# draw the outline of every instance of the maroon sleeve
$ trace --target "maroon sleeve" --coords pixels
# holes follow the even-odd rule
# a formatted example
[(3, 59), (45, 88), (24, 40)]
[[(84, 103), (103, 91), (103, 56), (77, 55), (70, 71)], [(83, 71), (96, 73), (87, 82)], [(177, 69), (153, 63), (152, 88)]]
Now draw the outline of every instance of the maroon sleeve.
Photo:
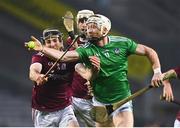
[(179, 79), (180, 77), (180, 67), (178, 67), (174, 69)]
[[(70, 37), (68, 37), (66, 42), (68, 47), (70, 46), (73, 41), (72, 40)], [(75, 50), (75, 48), (73, 46), (69, 48), (69, 51)]]
[(66, 43), (68, 44), (66, 45), (71, 45), (72, 41), (73, 40), (69, 37), (68, 36)]
[(42, 58), (43, 54), (42, 53), (38, 53), (38, 54), (32, 56), (31, 64), (36, 63), (37, 62), (42, 64), (43, 62), (42, 63), (43, 59)]

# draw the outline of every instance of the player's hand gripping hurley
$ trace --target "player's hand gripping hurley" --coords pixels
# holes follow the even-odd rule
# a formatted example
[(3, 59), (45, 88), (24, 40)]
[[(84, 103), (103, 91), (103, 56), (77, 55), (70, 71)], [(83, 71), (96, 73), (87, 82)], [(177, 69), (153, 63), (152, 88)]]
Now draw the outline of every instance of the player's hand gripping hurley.
[[(97, 122), (102, 123), (108, 121), (110, 119), (111, 119), (109, 115), (118, 108), (124, 104), (143, 94), (155, 87), (151, 85), (148, 85), (148, 86), (141, 89), (136, 92), (130, 96), (118, 102), (111, 105), (112, 112), (110, 113), (108, 113), (107, 106), (94, 106), (91, 111), (91, 113), (90, 113), (92, 118)], [(165, 80), (164, 78), (163, 80)]]

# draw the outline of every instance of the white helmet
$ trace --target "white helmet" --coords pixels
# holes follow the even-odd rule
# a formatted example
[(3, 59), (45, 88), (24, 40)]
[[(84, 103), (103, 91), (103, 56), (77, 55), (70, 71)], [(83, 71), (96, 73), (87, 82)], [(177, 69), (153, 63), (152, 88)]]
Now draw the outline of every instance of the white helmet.
[(85, 10), (87, 9), (79, 11), (78, 12), (76, 19), (78, 24), (79, 19), (83, 18), (87, 18), (87, 19), (92, 15), (94, 15), (94, 12), (90, 10)]
[(104, 31), (104, 27), (106, 29), (106, 33), (102, 33), (104, 37), (105, 36), (106, 36), (110, 30), (111, 28), (111, 22), (108, 18), (104, 16), (99, 14), (95, 14), (95, 15), (90, 16), (87, 21), (86, 23), (89, 24), (89, 23), (93, 23), (97, 24), (98, 29), (102, 32)]

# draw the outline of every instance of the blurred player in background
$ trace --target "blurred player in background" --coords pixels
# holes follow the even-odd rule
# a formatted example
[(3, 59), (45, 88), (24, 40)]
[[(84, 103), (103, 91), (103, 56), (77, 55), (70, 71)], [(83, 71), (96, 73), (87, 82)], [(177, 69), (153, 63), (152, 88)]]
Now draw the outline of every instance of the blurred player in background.
[[(178, 67), (177, 67), (173, 69), (171, 69), (166, 72), (162, 74), (162, 78), (164, 79), (168, 79), (179, 78), (180, 80), (180, 66)], [(169, 101), (173, 101), (174, 100), (173, 95), (172, 93), (171, 95), (167, 92), (169, 92), (168, 89), (169, 91), (168, 87), (167, 89), (164, 89), (163, 92), (163, 98), (164, 96), (166, 100)], [(180, 127), (180, 110), (177, 114), (174, 124), (174, 127)], [(171, 83), (167, 82), (168, 85)]]
[[(70, 50), (73, 50), (79, 47), (80, 46), (85, 45), (83, 44), (87, 43), (87, 37), (86, 39), (87, 33), (87, 29), (86, 22), (89, 17), (89, 16), (94, 15), (94, 12), (90, 10), (85, 10), (87, 9), (78, 11), (76, 18), (77, 31), (80, 36), (81, 34), (81, 36), (78, 40), (73, 46)], [(64, 19), (64, 25), (66, 29), (68, 32), (69, 37), (68, 38), (66, 42), (68, 46), (69, 45), (70, 45), (75, 37), (76, 35), (74, 33), (74, 27), (73, 16), (71, 12), (69, 11), (65, 14)]]
[[(78, 126), (78, 123), (73, 111), (73, 109), (71, 105), (71, 87), (70, 89), (72, 78), (73, 80), (73, 75), (75, 63), (63, 62), (58, 63), (56, 67), (52, 70), (48, 76), (49, 77), (45, 77), (44, 73), (45, 74), (53, 64), (55, 61), (47, 57), (41, 52), (40, 52), (32, 56), (32, 62), (30, 66), (30, 71), (29, 76), (30, 78), (34, 83), (35, 84), (33, 88), (32, 95), (32, 117), (34, 122), (34, 126), (37, 127), (74, 127)], [(61, 51), (63, 51), (63, 45), (62, 34), (59, 30), (55, 29), (45, 29), (43, 32), (43, 37), (42, 37), (44, 45), (49, 48), (52, 48)]]
[[(151, 82), (152, 86), (158, 87), (162, 84), (161, 81), (161, 68), (158, 56), (156, 52), (151, 48), (148, 47), (141, 44), (138, 44), (131, 40), (125, 37), (117, 36), (107, 36), (107, 35), (111, 28), (111, 24), (110, 20), (106, 17), (102, 15), (93, 15), (88, 18), (87, 22), (87, 33), (88, 39), (90, 43), (82, 47), (78, 48), (74, 51), (68, 51), (64, 57), (62, 61), (75, 61), (80, 60), (85, 63), (87, 67), (92, 67), (92, 64), (90, 63), (89, 56), (97, 55), (100, 59), (100, 63), (101, 67), (99, 72), (97, 76), (92, 80), (93, 92), (94, 95), (93, 100), (93, 105), (98, 106), (110, 106), (106, 109), (110, 109), (112, 117), (110, 121), (101, 123), (97, 123), (97, 126), (104, 126), (127, 127), (133, 127), (134, 120), (133, 118), (132, 105), (131, 101), (126, 103), (122, 106), (118, 106), (116, 110), (112, 109), (116, 103), (127, 97), (131, 96), (130, 86), (128, 82), (127, 74), (128, 68), (128, 56), (132, 54), (147, 56), (152, 64), (152, 68), (154, 72)], [(33, 41), (35, 42), (35, 46), (33, 49), (37, 51), (40, 51), (48, 55), (57, 59), (64, 53), (47, 47), (43, 47), (37, 39), (33, 37)]]
[[(79, 125), (84, 127), (86, 126), (93, 127), (95, 126), (95, 122), (93, 120), (90, 115), (90, 111), (93, 106), (92, 105), (92, 96), (91, 96), (87, 86), (91, 86), (86, 84), (90, 84), (88, 81), (80, 76), (81, 72), (84, 74), (84, 71), (82, 71), (83, 67), (83, 64), (79, 63), (76, 66), (76, 72), (74, 72), (74, 75), (72, 84), (73, 96), (72, 100), (72, 104), (74, 108), (74, 111), (79, 123)], [(70, 49), (70, 50), (74, 50), (79, 47), (86, 44), (87, 42), (86, 36), (87, 34), (87, 29), (86, 22), (89, 17), (90, 16), (94, 14), (93, 11), (89, 10), (79, 10), (77, 14), (76, 19), (78, 34), (80, 34), (82, 35), (75, 43)], [(64, 24), (68, 32), (69, 36), (67, 40), (67, 45), (69, 46), (72, 42), (75, 37), (74, 33), (73, 20), (73, 16), (71, 12), (67, 12), (65, 16), (64, 17)], [(99, 59), (94, 56), (92, 59)], [(100, 67), (100, 64), (98, 64), (97, 67)]]

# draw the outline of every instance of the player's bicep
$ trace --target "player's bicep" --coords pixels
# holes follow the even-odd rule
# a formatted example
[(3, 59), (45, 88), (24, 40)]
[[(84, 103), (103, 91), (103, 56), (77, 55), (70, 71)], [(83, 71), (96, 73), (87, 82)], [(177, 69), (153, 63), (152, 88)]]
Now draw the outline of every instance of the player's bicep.
[(148, 48), (147, 46), (140, 44), (138, 44), (136, 50), (135, 49), (135, 54), (140, 55), (145, 55)]
[(43, 64), (36, 62), (30, 65), (30, 71), (36, 71), (40, 73), (42, 69), (42, 65)]
[(37, 62), (35, 63), (34, 63), (30, 65), (30, 67), (29, 71), (30, 69), (29, 73), (29, 77), (31, 80), (35, 80), (37, 75), (41, 73), (42, 68), (42, 64)]

